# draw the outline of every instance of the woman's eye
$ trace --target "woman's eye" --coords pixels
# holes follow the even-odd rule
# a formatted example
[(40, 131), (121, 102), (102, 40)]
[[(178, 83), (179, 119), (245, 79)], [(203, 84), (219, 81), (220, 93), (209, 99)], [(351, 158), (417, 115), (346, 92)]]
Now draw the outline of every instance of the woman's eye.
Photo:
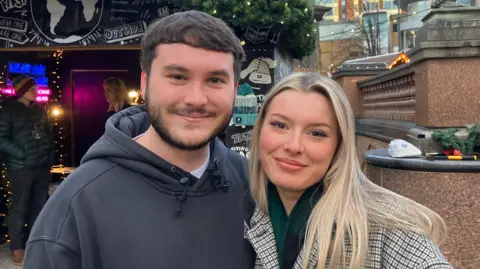
[(277, 128), (284, 129), (286, 128), (286, 125), (280, 122), (272, 122), (271, 125)]
[(326, 137), (326, 135), (323, 131), (315, 130), (313, 131), (311, 131), (311, 135), (317, 137)]

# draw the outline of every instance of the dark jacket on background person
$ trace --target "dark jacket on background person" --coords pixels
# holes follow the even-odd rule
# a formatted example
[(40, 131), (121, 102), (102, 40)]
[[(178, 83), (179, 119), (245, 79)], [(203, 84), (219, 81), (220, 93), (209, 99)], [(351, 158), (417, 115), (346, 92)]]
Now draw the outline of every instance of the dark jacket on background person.
[(185, 269), (251, 269), (254, 265), (253, 249), (245, 237), (246, 220), (254, 212), (247, 194), (247, 165), (245, 159), (226, 148), (217, 140), (210, 143), (211, 157), (207, 170), (200, 179), (164, 160), (132, 139), (148, 129), (148, 116), (143, 106), (135, 106), (117, 113), (107, 121), (105, 134), (91, 147), (82, 160), (81, 164), (59, 187), (47, 203), (34, 226), (27, 247), (23, 269), (51, 269), (55, 268), (82, 269), (129, 269), (133, 268), (150, 269), (166, 268)]
[(45, 109), (34, 103), (29, 107), (13, 98), (9, 98), (3, 102), (0, 111), (0, 151), (6, 155), (4, 160), (8, 169), (12, 170), (25, 169), (32, 169), (44, 166), (52, 166), (55, 151), (54, 146), (54, 141), (52, 128)]

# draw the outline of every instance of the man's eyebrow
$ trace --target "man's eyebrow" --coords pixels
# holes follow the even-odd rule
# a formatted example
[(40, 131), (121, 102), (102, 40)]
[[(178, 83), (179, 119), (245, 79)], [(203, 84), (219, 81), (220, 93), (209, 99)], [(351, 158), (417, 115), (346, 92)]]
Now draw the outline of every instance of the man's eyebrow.
[[(164, 71), (176, 71), (182, 73), (188, 73), (189, 71), (188, 69), (182, 66), (181, 66), (173, 64), (165, 66), (163, 68)], [(207, 73), (211, 76), (217, 76), (230, 77), (230, 76), (229, 72), (225, 69), (220, 69), (216, 70), (213, 70)]]
[(224, 69), (218, 69), (220, 70), (215, 70), (208, 72), (209, 75), (216, 76), (230, 77), (230, 75), (228, 71)]
[(178, 65), (171, 64), (173, 65), (168, 65), (163, 67), (163, 70), (168, 71), (176, 71), (184, 73), (188, 73), (186, 72), (190, 71), (186, 68)]

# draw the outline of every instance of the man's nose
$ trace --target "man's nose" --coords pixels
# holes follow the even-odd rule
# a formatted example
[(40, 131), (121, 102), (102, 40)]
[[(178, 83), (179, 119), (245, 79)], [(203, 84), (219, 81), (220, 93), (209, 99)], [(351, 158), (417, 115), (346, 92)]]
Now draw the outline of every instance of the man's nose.
[(188, 92), (184, 99), (184, 102), (189, 105), (198, 107), (206, 105), (208, 99), (203, 89), (203, 83), (195, 82), (193, 83), (192, 83), (191, 87), (188, 91)]

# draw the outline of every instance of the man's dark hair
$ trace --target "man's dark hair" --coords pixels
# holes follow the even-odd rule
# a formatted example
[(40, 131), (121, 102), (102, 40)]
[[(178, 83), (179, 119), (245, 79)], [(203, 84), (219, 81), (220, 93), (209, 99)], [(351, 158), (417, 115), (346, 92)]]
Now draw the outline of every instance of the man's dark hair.
[(149, 76), (152, 63), (155, 57), (156, 47), (161, 44), (166, 44), (181, 43), (198, 48), (215, 51), (232, 53), (234, 58), (234, 65), (235, 81), (238, 81), (242, 62), (245, 56), (241, 43), (231, 28), (225, 22), (206, 13), (192, 10), (173, 14), (162, 18), (151, 24), (143, 37), (141, 44), (141, 66), (143, 71)]

